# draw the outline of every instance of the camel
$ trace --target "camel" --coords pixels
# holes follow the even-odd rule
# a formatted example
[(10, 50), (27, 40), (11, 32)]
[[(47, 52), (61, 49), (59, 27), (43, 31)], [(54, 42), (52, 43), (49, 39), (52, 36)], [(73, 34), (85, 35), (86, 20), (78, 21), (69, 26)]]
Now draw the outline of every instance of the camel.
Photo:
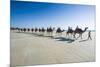
[(38, 28), (35, 28), (35, 32), (39, 31), (38, 30)]
[(10, 30), (16, 31), (20, 32), (20, 28), (16, 27), (11, 27)]
[(18, 28), (18, 32), (22, 31), (20, 30), (22, 29)]
[(16, 28), (12, 27), (11, 26), (10, 30), (16, 30)]
[(26, 28), (23, 28), (23, 31), (26, 32)]
[(79, 34), (79, 35), (78, 39), (80, 36), (82, 40), (82, 35), (85, 31), (86, 33), (86, 30), (89, 28), (87, 27), (86, 26), (84, 30), (83, 30), (80, 28), (76, 28), (74, 32), (74, 38), (76, 38), (75, 35), (78, 34)]
[(50, 28), (52, 27), (48, 28), (47, 29), (47, 34), (48, 32), (49, 36), (52, 36), (53, 34), (53, 30), (54, 32), (55, 28)]
[(39, 27), (39, 32), (41, 32), (42, 31)]
[(18, 27), (11, 27), (10, 30), (16, 31), (20, 32), (20, 28)]
[(47, 34), (49, 34), (49, 28), (47, 26), (46, 32), (47, 30)]
[(58, 35), (62, 35), (62, 32), (64, 32), (64, 30), (61, 30), (60, 26), (56, 31), (56, 32)]
[(68, 31), (66, 33), (66, 37), (68, 35), (69, 37), (69, 34), (73, 35), (74, 31), (71, 27), (68, 27)]
[(21, 32), (23, 32), (23, 28), (21, 28)]
[(10, 27), (10, 30), (14, 30), (15, 28), (14, 27)]
[(28, 28), (27, 30), (29, 33), (30, 29), (30, 28)]
[(45, 29), (43, 27), (41, 31), (44, 33), (45, 31)]
[(34, 28), (31, 28), (32, 33), (34, 30)]

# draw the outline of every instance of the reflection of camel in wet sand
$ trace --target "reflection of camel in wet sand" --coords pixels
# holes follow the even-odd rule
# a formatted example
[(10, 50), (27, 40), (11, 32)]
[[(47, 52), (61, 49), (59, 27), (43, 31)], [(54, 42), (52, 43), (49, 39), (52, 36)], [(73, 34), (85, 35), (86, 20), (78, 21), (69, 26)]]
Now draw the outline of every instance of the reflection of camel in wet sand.
[(59, 36), (63, 34), (61, 33), (65, 31), (60, 29), (62, 28), (59, 27), (56, 32)]
[(86, 26), (84, 30), (83, 30), (80, 28), (76, 28), (74, 32), (74, 38), (76, 38), (75, 35), (78, 34), (79, 34), (79, 35), (78, 39), (80, 36), (82, 40), (82, 34), (89, 28), (87, 27)]

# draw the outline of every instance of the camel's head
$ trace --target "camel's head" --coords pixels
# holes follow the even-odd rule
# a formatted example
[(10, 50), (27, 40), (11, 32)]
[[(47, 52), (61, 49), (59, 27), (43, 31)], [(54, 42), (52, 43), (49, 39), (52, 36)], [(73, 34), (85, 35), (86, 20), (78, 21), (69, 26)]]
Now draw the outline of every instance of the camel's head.
[(88, 27), (85, 27), (85, 29), (88, 29)]
[(84, 32), (89, 28), (87, 27), (86, 26)]
[(64, 30), (63, 28), (62, 32), (66, 31)]
[(55, 30), (55, 27), (53, 27), (53, 30)]

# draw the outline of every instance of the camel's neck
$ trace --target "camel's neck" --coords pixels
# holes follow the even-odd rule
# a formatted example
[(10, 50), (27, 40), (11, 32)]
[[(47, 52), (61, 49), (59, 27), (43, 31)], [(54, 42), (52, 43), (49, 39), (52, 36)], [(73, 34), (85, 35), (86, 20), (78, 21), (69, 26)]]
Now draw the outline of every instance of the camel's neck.
[(83, 30), (84, 33), (87, 29), (86, 28)]
[(60, 31), (63, 32), (64, 32), (64, 30)]

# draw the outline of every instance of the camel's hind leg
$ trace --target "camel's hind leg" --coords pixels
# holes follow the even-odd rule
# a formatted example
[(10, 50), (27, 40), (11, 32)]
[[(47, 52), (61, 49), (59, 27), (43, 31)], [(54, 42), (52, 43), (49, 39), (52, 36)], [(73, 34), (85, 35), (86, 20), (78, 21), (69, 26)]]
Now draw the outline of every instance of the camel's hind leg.
[(82, 34), (80, 34), (81, 38), (82, 40)]
[(76, 35), (75, 37), (76, 33), (75, 34), (74, 32), (73, 37), (76, 38)]
[(70, 33), (66, 33), (66, 37), (69, 38), (70, 37)]
[(71, 33), (71, 38), (73, 38), (73, 33)]
[(69, 35), (69, 33), (66, 33), (66, 37), (70, 36)]
[(78, 34), (80, 35), (77, 37), (77, 39), (81, 37), (82, 40), (82, 34)]
[(67, 36), (67, 31), (66, 33), (66, 38)]

